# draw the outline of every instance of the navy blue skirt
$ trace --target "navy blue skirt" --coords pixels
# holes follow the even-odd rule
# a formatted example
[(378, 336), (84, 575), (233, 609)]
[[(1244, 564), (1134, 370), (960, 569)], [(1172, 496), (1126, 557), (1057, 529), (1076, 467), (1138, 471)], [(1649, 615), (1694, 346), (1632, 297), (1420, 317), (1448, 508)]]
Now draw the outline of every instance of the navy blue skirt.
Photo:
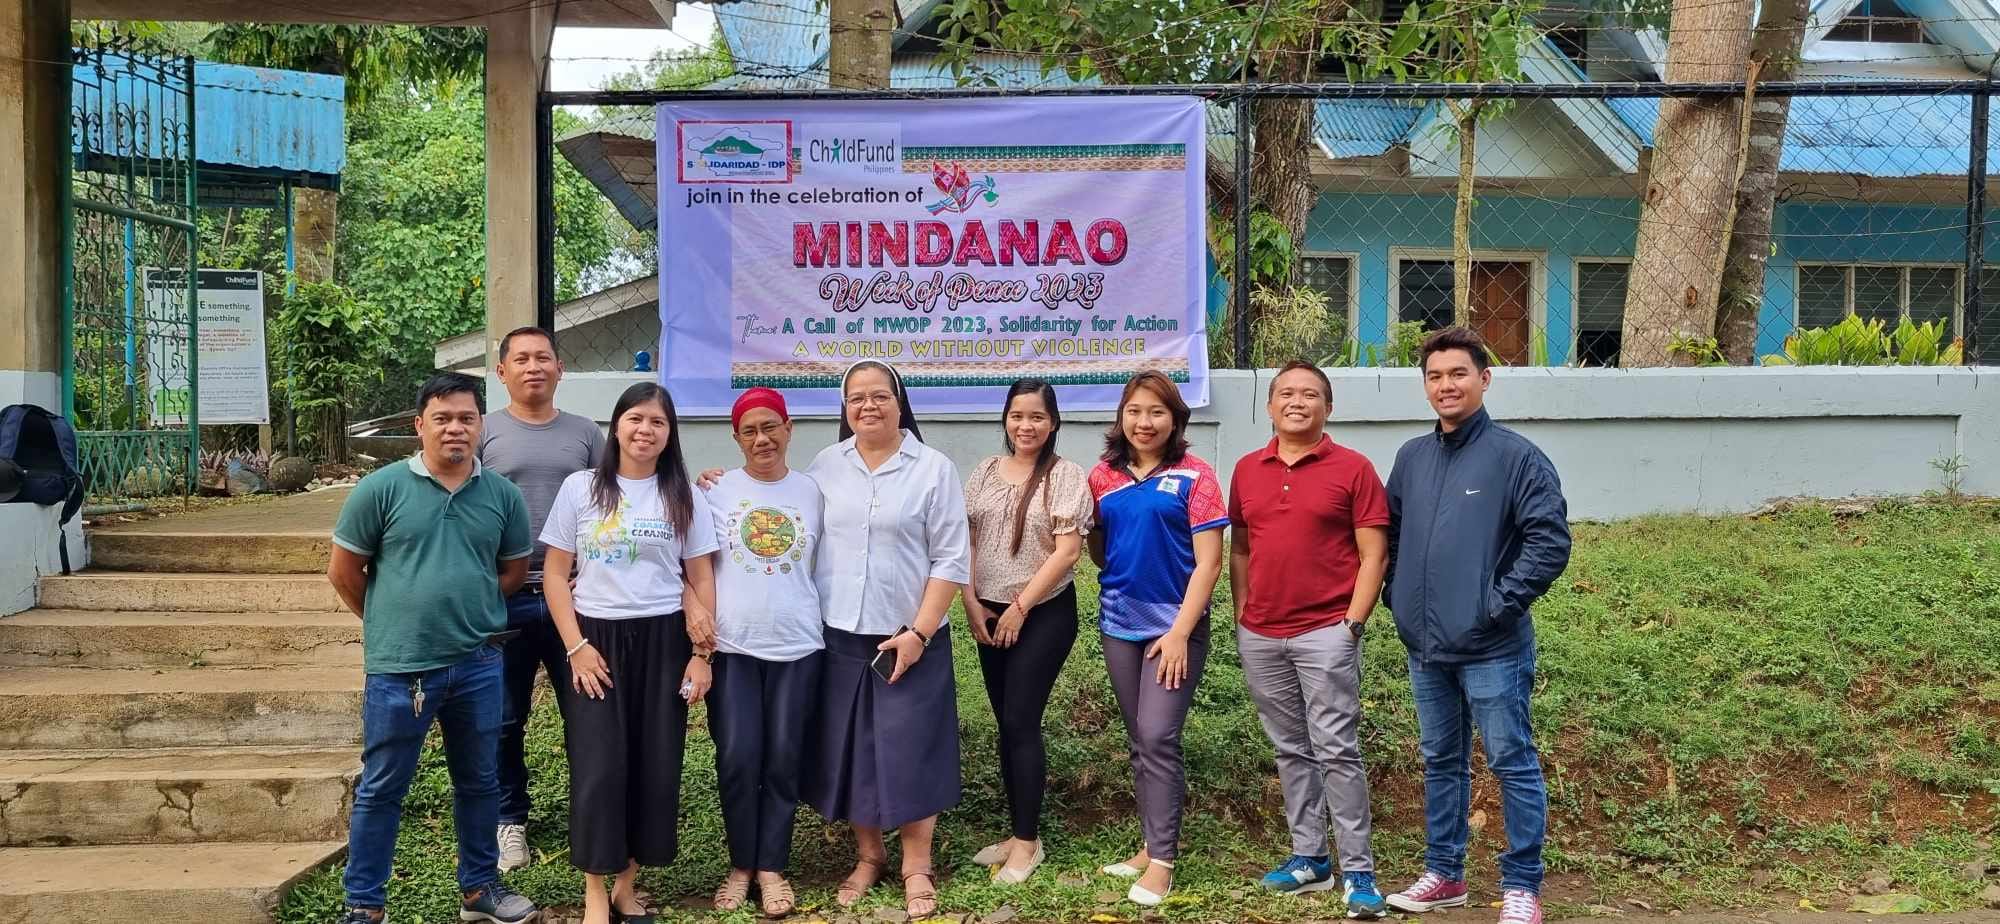
[(893, 685), (886, 683), (867, 666), (887, 636), (858, 635), (826, 626), (824, 633), (826, 648), (816, 732), (806, 758), (805, 800), (826, 819), (845, 821), (863, 827), (887, 829), (932, 816), (956, 805), (961, 797), (960, 751), (957, 725), (955, 681), (948, 625), (941, 626), (928, 651)]

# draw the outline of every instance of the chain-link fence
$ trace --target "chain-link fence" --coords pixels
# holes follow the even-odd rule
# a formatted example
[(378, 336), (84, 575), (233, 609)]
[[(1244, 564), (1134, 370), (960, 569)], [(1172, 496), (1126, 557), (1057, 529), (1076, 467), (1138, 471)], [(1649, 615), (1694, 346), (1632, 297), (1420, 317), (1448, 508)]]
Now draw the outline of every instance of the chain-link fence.
[[(1739, 85), (1599, 84), (1230, 86), (1078, 88), (1042, 92), (1184, 93), (1209, 98), (1210, 340), (1215, 365), (1264, 365), (1297, 354), (1331, 365), (1409, 365), (1424, 333), (1454, 323), (1478, 329), (1502, 364), (1579, 366), (1901, 362), (1949, 364), (2000, 359), (1999, 244), (1985, 231), (1986, 83), (1848, 83)], [(550, 93), (589, 126), (556, 141), (560, 155), (595, 184), (637, 233), (650, 234), (657, 224), (653, 103), (688, 93)], [(660, 361), (657, 263), (636, 260), (583, 297), (548, 306), (568, 368), (589, 371), (652, 369)], [(1262, 172), (1296, 166), (1296, 154), (1260, 145), (1259, 106), (1273, 100), (1307, 100), (1312, 110), (1305, 165), (1311, 189), (1291, 215), (1253, 190), (1251, 215), (1237, 222), (1237, 189), (1257, 190)], [(899, 90), (879, 94), (893, 99), (993, 95), (995, 91)], [(440, 360), (477, 362), (475, 335), (453, 353), (441, 346)], [(1238, 255), (1257, 268), (1247, 292), (1233, 287)], [(854, 98), (854, 94), (804, 92), (789, 98)]]

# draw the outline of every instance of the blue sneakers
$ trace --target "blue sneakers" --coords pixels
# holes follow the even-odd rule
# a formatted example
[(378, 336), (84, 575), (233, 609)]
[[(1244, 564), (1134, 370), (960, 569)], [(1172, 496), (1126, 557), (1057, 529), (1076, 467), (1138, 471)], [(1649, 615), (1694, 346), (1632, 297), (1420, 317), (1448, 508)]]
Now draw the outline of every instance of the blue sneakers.
[(1372, 872), (1349, 872), (1345, 874), (1344, 899), (1347, 905), (1347, 918), (1373, 920), (1382, 917), (1386, 912), (1387, 907), (1385, 899), (1378, 889)]
[(1262, 888), (1271, 891), (1294, 894), (1320, 891), (1333, 888), (1337, 882), (1334, 876), (1334, 871), (1328, 859), (1293, 855), (1289, 860), (1264, 876), (1260, 882)]

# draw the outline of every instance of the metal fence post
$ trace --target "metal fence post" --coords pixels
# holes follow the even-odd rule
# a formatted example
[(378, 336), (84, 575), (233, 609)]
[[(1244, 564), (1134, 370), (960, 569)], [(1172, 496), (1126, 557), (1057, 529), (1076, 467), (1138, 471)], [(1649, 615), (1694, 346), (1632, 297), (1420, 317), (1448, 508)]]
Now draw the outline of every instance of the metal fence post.
[(556, 221), (553, 192), (554, 153), (553, 104), (538, 95), (535, 130), (535, 179), (537, 195), (536, 228), (536, 325), (554, 334), (556, 325), (556, 281), (555, 248)]
[(1972, 94), (1966, 222), (1966, 280), (1964, 288), (1965, 302), (1961, 333), (1964, 339), (1964, 355), (1967, 362), (1975, 364), (1986, 357), (1984, 351), (1992, 349), (1981, 338), (1982, 323), (1986, 321), (1982, 288), (1989, 110), (1990, 106), (1990, 88)]
[(1232, 296), (1234, 364), (1237, 368), (1250, 368), (1250, 267), (1251, 263), (1250, 200), (1251, 134), (1251, 97), (1246, 89), (1237, 99), (1235, 116), (1236, 148), (1235, 163), (1234, 262)]

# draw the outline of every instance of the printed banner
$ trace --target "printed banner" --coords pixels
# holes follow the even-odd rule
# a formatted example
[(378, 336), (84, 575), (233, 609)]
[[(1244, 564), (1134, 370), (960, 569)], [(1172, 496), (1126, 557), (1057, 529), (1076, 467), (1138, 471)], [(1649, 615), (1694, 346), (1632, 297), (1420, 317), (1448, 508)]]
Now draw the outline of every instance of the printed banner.
[[(199, 424), (269, 424), (268, 382), (262, 273), (256, 271), (201, 269), (196, 277), (200, 310), (198, 318)], [(148, 336), (148, 394), (152, 402), (152, 419), (156, 424), (185, 423), (189, 389), (186, 359), (177, 353), (186, 349), (184, 338)], [(186, 271), (153, 269), (145, 272), (147, 315), (152, 318), (184, 318), (186, 299)]]
[(1177, 380), (1190, 405), (1206, 405), (1204, 107), (1198, 98), (1115, 98), (667, 103), (658, 107), (660, 243), (661, 378), (684, 413), (726, 414), (736, 391), (756, 384), (782, 388), (795, 412), (835, 413), (841, 373), (857, 359), (887, 360), (904, 375), (918, 412), (996, 412), (1009, 384), (1024, 376), (1057, 383), (1065, 409), (1112, 409), (1127, 378), (1141, 369), (1159, 369)]

